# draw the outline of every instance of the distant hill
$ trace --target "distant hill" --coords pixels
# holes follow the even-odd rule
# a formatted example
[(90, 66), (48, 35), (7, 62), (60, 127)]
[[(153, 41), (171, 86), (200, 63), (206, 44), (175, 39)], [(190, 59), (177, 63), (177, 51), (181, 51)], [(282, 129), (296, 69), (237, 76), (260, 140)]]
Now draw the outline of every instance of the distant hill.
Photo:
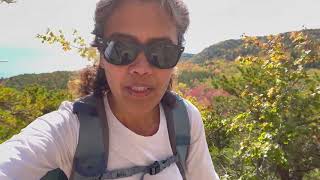
[[(232, 39), (230, 40), (226, 40), (210, 46), (199, 53), (195, 55), (191, 58), (189, 60), (195, 63), (202, 63), (209, 60), (225, 59), (226, 60), (232, 61), (238, 57), (239, 56), (253, 55), (257, 55), (259, 53), (259, 49), (245, 49), (243, 46), (243, 41), (240, 39)], [(309, 29), (307, 30), (302, 30), (302, 33), (303, 32), (315, 40), (320, 42), (320, 29)], [(285, 37), (285, 39), (290, 39), (289, 38), (291, 32), (282, 33)], [(263, 41), (267, 41), (267, 36), (261, 36), (257, 38)], [(289, 42), (285, 40), (285, 44), (287, 42)]]
[(55, 89), (66, 89), (67, 87), (67, 83), (72, 75), (76, 73), (75, 72), (65, 71), (58, 71), (50, 73), (32, 74), (23, 74), (0, 80), (0, 83), (5, 85), (5, 86), (17, 89), (22, 89), (27, 85), (35, 84), (40, 85), (52, 90)]
[(180, 61), (183, 61), (191, 59), (194, 55), (195, 54), (187, 53), (183, 53), (181, 56)]

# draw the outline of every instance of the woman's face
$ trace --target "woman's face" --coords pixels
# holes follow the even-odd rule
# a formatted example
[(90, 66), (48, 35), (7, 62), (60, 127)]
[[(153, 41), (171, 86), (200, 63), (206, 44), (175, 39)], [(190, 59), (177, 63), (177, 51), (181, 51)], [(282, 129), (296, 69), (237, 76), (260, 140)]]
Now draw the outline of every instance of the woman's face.
[[(141, 51), (138, 55), (134, 62), (128, 65), (115, 65), (108, 63), (102, 56), (100, 65), (105, 69), (106, 78), (110, 87), (112, 100), (118, 108), (121, 107), (126, 111), (139, 112), (148, 112), (155, 108), (160, 101), (167, 88), (173, 72), (173, 68), (167, 69), (160, 69), (150, 64), (149, 64), (143, 51)], [(175, 44), (177, 44), (177, 36), (175, 24), (165, 10), (161, 8), (159, 3), (134, 0), (124, 0), (114, 11), (112, 15), (107, 19), (104, 36), (108, 38), (123, 39), (131, 39), (142, 44), (146, 44), (152, 40), (159, 39), (170, 41)]]

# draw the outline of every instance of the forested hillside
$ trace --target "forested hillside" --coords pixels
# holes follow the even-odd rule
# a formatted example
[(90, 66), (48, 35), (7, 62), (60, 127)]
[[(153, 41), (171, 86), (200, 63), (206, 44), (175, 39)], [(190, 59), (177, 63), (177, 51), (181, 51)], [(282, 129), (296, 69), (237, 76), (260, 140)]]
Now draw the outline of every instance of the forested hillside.
[(34, 84), (46, 87), (48, 89), (54, 90), (55, 89), (67, 89), (67, 84), (71, 76), (75, 74), (75, 72), (59, 71), (51, 73), (31, 74), (24, 74), (12, 77), (5, 79), (3, 79), (1, 83), (5, 86), (20, 90), (29, 85), (33, 85)]
[[(198, 63), (202, 63), (208, 61), (216, 60), (221, 59), (232, 61), (236, 59), (237, 57), (242, 56), (252, 55), (257, 56), (262, 51), (256, 47), (248, 48), (244, 47), (244, 41), (241, 39), (230, 39), (232, 40), (227, 40), (210, 46), (199, 53), (193, 56), (190, 60), (193, 62)], [(302, 32), (310, 38), (314, 40), (315, 43), (320, 43), (320, 29), (309, 29), (308, 30), (304, 30), (300, 31)], [(291, 32), (287, 32), (281, 34), (284, 40), (284, 44), (286, 48), (286, 51), (290, 51), (293, 49), (291, 40), (290, 39)], [(256, 38), (262, 42), (267, 42), (268, 38), (268, 36), (262, 36)]]

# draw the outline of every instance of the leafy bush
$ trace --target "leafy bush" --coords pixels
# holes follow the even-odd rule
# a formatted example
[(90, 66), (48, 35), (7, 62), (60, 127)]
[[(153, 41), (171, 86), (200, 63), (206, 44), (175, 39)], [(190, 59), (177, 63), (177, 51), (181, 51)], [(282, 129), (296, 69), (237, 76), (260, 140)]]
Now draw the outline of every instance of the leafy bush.
[(20, 131), (20, 130), (38, 117), (46, 113), (56, 110), (62, 101), (65, 100), (71, 99), (71, 96), (64, 90), (48, 90), (43, 87), (35, 85), (25, 87), (22, 91), (0, 85), (0, 143), (1, 143)]
[[(300, 55), (295, 57), (285, 52), (281, 36), (271, 36), (265, 44), (254, 38), (246, 38), (247, 46), (258, 46), (263, 50), (264, 56), (260, 57), (242, 57), (237, 60), (239, 70), (242, 75), (229, 78), (221, 77), (219, 81), (214, 81), (214, 86), (222, 88), (231, 94), (234, 99), (227, 98), (220, 102), (221, 98), (215, 100), (209, 115), (206, 119), (208, 138), (213, 157), (219, 164), (217, 169), (223, 177), (234, 179), (238, 178), (251, 179), (273, 179), (277, 177), (281, 179), (302, 179), (305, 174), (320, 167), (320, 97), (320, 80), (318, 76), (307, 73), (306, 67), (312, 62), (319, 61), (318, 48), (301, 33), (293, 33), (291, 37), (293, 49)], [(233, 113), (226, 114), (220, 112), (224, 110)]]

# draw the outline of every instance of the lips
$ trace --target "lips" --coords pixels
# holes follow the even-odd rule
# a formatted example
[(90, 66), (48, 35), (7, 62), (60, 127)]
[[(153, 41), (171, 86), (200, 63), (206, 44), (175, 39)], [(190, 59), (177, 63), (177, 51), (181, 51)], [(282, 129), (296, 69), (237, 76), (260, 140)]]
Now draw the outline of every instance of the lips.
[(141, 85), (133, 85), (131, 86), (127, 86), (126, 89), (128, 93), (132, 96), (137, 97), (144, 97), (148, 96), (152, 91), (154, 89), (149, 86)]

